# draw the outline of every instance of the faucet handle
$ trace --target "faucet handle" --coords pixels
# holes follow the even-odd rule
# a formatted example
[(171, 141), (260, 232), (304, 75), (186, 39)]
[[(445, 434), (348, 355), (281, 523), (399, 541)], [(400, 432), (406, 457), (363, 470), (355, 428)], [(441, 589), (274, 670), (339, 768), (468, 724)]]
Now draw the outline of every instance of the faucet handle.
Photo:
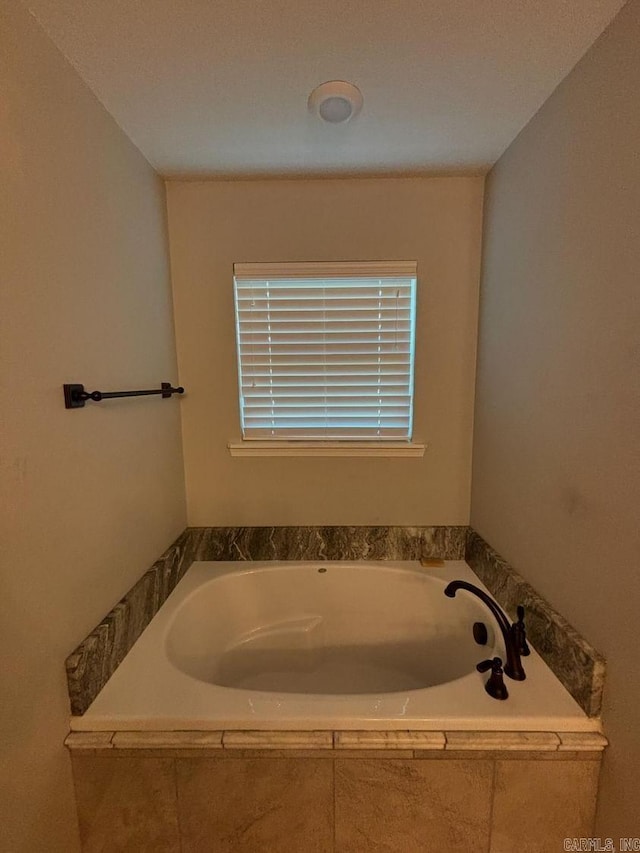
[(526, 656), (530, 655), (530, 649), (526, 640), (526, 629), (524, 621), (524, 617), (525, 611), (523, 605), (517, 605), (517, 621), (513, 624), (512, 629), (519, 653), (522, 656)]
[(483, 673), (491, 669), (491, 674), (485, 686), (485, 690), (491, 697), (499, 700), (503, 700), (507, 699), (509, 694), (503, 679), (503, 670), (501, 658), (496, 656), (492, 659), (484, 660), (477, 664), (476, 668), (479, 672)]

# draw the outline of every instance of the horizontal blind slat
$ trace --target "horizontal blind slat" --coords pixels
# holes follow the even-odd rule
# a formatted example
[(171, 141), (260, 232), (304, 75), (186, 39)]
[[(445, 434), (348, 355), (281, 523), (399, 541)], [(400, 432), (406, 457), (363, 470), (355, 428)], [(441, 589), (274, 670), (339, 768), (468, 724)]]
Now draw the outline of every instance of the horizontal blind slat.
[(298, 384), (268, 383), (257, 385), (242, 386), (242, 393), (245, 399), (260, 399), (275, 396), (279, 398), (286, 396), (296, 397), (313, 395), (315, 399), (325, 389), (331, 388), (331, 396), (347, 396), (366, 397), (375, 396), (377, 392), (387, 396), (391, 395), (410, 396), (409, 384), (370, 382), (357, 385), (342, 383), (313, 382), (305, 385)]
[(285, 356), (274, 356), (263, 361), (256, 359), (250, 364), (246, 366), (245, 375), (267, 375), (272, 374), (290, 375), (323, 374), (324, 372), (337, 374), (364, 372), (379, 372), (377, 368), (403, 372), (410, 359), (408, 353), (395, 353), (391, 356), (387, 355), (381, 365), (377, 359), (372, 359), (368, 356), (352, 356), (349, 360), (339, 356), (325, 355), (324, 362), (313, 361), (307, 358), (300, 359), (294, 363)]

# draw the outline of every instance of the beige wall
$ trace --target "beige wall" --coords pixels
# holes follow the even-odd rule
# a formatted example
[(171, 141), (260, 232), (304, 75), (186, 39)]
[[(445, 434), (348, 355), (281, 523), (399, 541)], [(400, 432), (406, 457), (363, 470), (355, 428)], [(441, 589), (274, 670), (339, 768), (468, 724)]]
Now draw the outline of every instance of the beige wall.
[(605, 762), (599, 808), (599, 835), (640, 835), (640, 711), (639, 646), (640, 570), (640, 288), (640, 1), (632, 0), (493, 168), (487, 186), (473, 477), (472, 525), (609, 658), (604, 727), (612, 742)]
[[(468, 517), (483, 178), (434, 178), (426, 179), (212, 182), (171, 182), (167, 183), (173, 288), (181, 381), (193, 392), (182, 409), (189, 524), (193, 525), (364, 524), (466, 524)], [(373, 259), (417, 259), (419, 272), (414, 439), (430, 444), (423, 459), (231, 458), (226, 443), (240, 438), (232, 283), (232, 263), (253, 261), (366, 260)]]
[(70, 768), (62, 742), (68, 729), (69, 706), (65, 690), (64, 658), (185, 526), (183, 478), (178, 401), (141, 400), (115, 401), (75, 411), (64, 410), (61, 384), (74, 380), (100, 390), (148, 386), (177, 379), (165, 235), (163, 184), (20, 5), (3, 2), (0, 8), (0, 182), (2, 186), (0, 217), (2, 472), (2, 572), (0, 578), (0, 726), (0, 849), (11, 853), (43, 851), (69, 853), (78, 847)]

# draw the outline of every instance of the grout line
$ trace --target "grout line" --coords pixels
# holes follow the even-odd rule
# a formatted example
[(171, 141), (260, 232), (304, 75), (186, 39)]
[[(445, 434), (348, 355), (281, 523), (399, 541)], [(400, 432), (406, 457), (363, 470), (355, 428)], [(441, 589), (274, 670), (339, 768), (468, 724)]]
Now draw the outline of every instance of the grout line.
[(80, 846), (82, 849), (83, 843), (81, 832), (79, 809), (78, 804), (79, 798), (78, 793), (78, 787), (73, 759), (74, 757), (72, 753), (69, 753), (69, 770), (71, 773), (71, 777), (73, 792), (73, 816), (77, 833), (77, 838)]
[(336, 763), (335, 760), (331, 762), (332, 766), (332, 783), (333, 795), (332, 799), (333, 809), (332, 821), (333, 825), (332, 829), (333, 849), (332, 853), (335, 853), (336, 849)]
[(174, 780), (176, 811), (176, 817), (178, 836), (178, 844), (180, 853), (183, 851), (183, 843), (180, 816), (180, 806), (178, 788), (177, 758), (173, 758), (172, 760)]
[(496, 780), (498, 768), (498, 759), (493, 759), (493, 770), (491, 788), (491, 795), (489, 815), (488, 836), (488, 842), (487, 853), (491, 853), (493, 837), (493, 831), (494, 809), (496, 790)]

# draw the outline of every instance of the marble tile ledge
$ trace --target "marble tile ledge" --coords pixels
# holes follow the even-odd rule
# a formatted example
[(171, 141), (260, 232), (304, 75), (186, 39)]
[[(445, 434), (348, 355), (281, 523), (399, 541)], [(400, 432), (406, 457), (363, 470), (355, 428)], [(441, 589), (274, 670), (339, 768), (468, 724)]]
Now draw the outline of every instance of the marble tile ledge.
[(417, 731), (405, 730), (381, 731), (225, 731), (170, 731), (70, 732), (63, 744), (71, 751), (98, 750), (158, 750), (193, 750), (194, 755), (203, 750), (218, 750), (221, 754), (233, 755), (237, 750), (292, 751), (329, 751), (341, 756), (344, 751), (375, 751), (384, 755), (387, 750), (408, 752), (437, 751), (465, 752), (470, 751), (512, 752), (601, 753), (608, 744), (607, 738), (596, 732), (558, 732)]

